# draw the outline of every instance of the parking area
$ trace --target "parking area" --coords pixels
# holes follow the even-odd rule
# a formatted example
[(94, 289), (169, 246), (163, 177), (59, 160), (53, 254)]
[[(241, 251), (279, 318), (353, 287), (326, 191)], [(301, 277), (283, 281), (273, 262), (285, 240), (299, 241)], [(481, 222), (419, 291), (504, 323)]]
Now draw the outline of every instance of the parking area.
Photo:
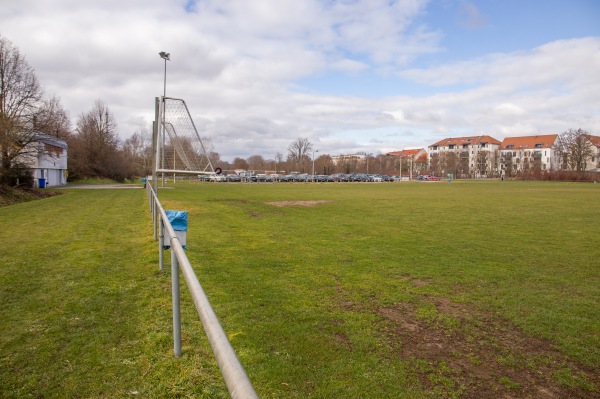
[[(331, 182), (372, 182), (376, 183), (402, 181), (399, 176), (393, 176), (374, 174), (342, 174), (322, 175), (300, 174), (289, 174), (285, 175), (281, 174), (252, 174), (248, 173), (243, 175), (234, 174), (222, 175), (205, 175), (199, 176), (199, 180), (203, 181), (220, 182), (266, 182), (270, 183), (279, 182), (318, 182), (322, 183)], [(403, 177), (402, 180), (408, 180), (408, 177)]]
[(293, 174), (265, 174), (248, 172), (241, 174), (201, 175), (197, 178), (201, 181), (212, 182), (241, 182), (250, 183), (248, 182), (267, 183), (284, 182), (288, 183), (295, 182), (317, 182), (321, 183), (336, 182), (361, 182), (380, 183), (389, 182), (412, 181), (424, 182), (433, 181), (441, 181), (440, 177), (425, 175), (416, 176), (411, 179), (407, 176), (392, 176), (376, 174), (346, 174), (338, 173), (330, 175)]

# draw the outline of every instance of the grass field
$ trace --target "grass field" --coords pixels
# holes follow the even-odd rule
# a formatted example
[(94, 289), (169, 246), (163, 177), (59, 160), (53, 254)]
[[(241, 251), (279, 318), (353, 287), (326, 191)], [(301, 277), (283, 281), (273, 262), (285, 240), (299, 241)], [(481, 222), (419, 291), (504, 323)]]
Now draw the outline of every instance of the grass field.
[[(261, 398), (395, 398), (598, 397), (600, 386), (600, 185), (522, 182), (457, 182), (447, 183), (337, 184), (182, 184), (159, 194), (165, 208), (189, 211), (188, 257)], [(181, 359), (172, 359), (169, 275), (157, 272), (156, 249), (144, 194), (141, 190), (73, 190), (61, 196), (0, 209), (1, 239), (12, 244), (0, 248), (1, 313), (0, 392), (4, 397), (142, 397), (228, 397), (188, 295), (182, 293), (183, 353)]]

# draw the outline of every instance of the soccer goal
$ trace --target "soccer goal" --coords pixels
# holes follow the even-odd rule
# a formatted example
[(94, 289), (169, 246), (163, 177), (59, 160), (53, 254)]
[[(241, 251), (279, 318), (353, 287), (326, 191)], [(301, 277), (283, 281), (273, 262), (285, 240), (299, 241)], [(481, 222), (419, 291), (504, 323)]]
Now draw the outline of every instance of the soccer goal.
[(181, 99), (166, 97), (156, 97), (156, 120), (154, 125), (155, 151), (155, 173), (184, 174), (216, 174), (208, 152), (197, 130), (185, 101)]

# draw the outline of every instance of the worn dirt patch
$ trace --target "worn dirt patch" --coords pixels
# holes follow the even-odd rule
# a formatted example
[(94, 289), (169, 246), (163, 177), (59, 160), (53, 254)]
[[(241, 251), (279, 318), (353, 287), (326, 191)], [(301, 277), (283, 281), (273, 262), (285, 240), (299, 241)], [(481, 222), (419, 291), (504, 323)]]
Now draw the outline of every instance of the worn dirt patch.
[(313, 207), (321, 204), (334, 202), (330, 200), (313, 200), (311, 201), (284, 201), (270, 202), (266, 202), (265, 204), (274, 206), (279, 207), (296, 206), (309, 207)]
[[(570, 360), (563, 355), (548, 341), (527, 335), (509, 322), (461, 303), (455, 303), (446, 298), (424, 298), (418, 303), (401, 303), (393, 307), (380, 308), (379, 312), (385, 321), (383, 331), (398, 355), (412, 364), (423, 384), (431, 389), (435, 396), (443, 398), (599, 398), (600, 371)], [(559, 385), (557, 375), (569, 375), (569, 384)]]

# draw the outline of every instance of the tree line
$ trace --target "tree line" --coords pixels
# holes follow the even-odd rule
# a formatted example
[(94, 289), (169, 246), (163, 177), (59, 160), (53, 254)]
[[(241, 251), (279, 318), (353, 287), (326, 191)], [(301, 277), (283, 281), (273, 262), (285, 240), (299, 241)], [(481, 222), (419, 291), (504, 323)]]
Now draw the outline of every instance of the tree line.
[(46, 96), (33, 69), (20, 52), (8, 39), (0, 36), (0, 184), (14, 185), (17, 181), (23, 184), (31, 184), (32, 178), (27, 159), (41, 149), (31, 145), (41, 133), (67, 141), (69, 149), (68, 169), (70, 181), (92, 177), (108, 178), (119, 181), (149, 174), (151, 169), (150, 160), (152, 156), (151, 134), (145, 129), (140, 130), (124, 141), (119, 138), (115, 118), (109, 107), (100, 100), (96, 100), (89, 111), (79, 115), (73, 128), (71, 119), (57, 96)]
[[(17, 182), (31, 185), (33, 177), (24, 159), (37, 147), (31, 145), (36, 139), (36, 134), (43, 133), (65, 140), (68, 144), (68, 181), (97, 177), (121, 181), (151, 174), (153, 163), (152, 133), (147, 129), (141, 128), (124, 141), (119, 138), (116, 121), (108, 106), (98, 98), (88, 111), (78, 115), (74, 125), (57, 96), (46, 96), (33, 69), (15, 46), (8, 40), (0, 35), (0, 184), (13, 185)], [(223, 161), (214, 149), (208, 138), (202, 138), (209, 149), (212, 164), (226, 170), (249, 170), (288, 173), (330, 174), (337, 173), (368, 173), (394, 175), (411, 173), (416, 174), (434, 173), (438, 170), (453, 170), (458, 178), (470, 169), (460, 158), (426, 159), (413, 160), (384, 154), (362, 154), (362, 157), (335, 162), (329, 154), (320, 153), (308, 138), (300, 137), (291, 142), (286, 153), (278, 152), (273, 159), (266, 159), (261, 155), (252, 155), (247, 158), (235, 157), (232, 162)], [(585, 161), (595, 154), (586, 139), (589, 134), (585, 131), (571, 129), (559, 135), (555, 151), (559, 158), (561, 170), (585, 171)], [(496, 154), (483, 152), (477, 161), (481, 174), (489, 177), (498, 175)]]

